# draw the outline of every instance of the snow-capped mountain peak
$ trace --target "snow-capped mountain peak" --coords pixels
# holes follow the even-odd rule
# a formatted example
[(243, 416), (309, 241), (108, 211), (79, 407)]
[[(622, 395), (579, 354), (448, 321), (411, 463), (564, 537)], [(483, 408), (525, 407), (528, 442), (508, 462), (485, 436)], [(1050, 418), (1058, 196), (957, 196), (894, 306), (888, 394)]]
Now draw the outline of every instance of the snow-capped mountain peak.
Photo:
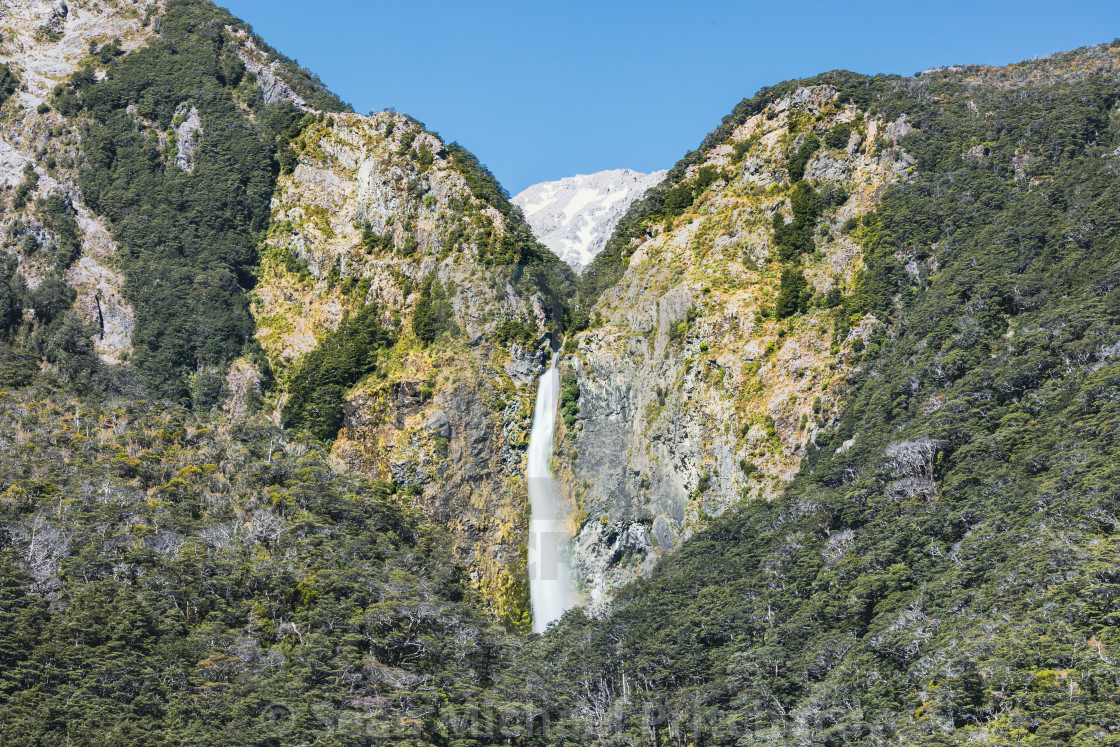
[(588, 175), (580, 175), (534, 185), (514, 197), (512, 201), (521, 208), (535, 235), (578, 273), (600, 252), (619, 221), (632, 203), (666, 176), (665, 170), (647, 174), (627, 169), (615, 169)]

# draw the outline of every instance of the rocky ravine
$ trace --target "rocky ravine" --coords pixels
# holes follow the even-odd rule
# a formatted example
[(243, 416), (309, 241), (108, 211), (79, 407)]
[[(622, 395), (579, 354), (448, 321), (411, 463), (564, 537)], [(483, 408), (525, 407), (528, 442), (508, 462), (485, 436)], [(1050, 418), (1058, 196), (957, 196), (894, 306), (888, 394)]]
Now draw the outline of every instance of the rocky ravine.
[[(563, 361), (564, 372), (577, 378), (580, 392), (578, 421), (563, 437), (556, 459), (571, 517), (579, 585), (593, 605), (606, 604), (615, 588), (652, 568), (658, 557), (695, 531), (707, 516), (718, 515), (739, 500), (770, 499), (794, 476), (806, 448), (839, 410), (835, 387), (858, 360), (851, 345), (857, 337), (866, 340), (880, 324), (871, 316), (857, 320), (846, 340), (834, 341), (828, 313), (817, 304), (833, 286), (847, 289), (860, 265), (860, 248), (840, 229), (847, 219), (869, 212), (887, 184), (905, 177), (913, 161), (897, 143), (909, 130), (905, 118), (891, 124), (864, 117), (854, 106), (841, 104), (830, 87), (801, 88), (745, 122), (727, 143), (710, 152), (707, 163), (724, 174), (670, 230), (655, 224), (638, 244), (623, 279), (603, 295), (592, 314), (600, 320), (568, 344), (576, 347)], [(772, 314), (782, 268), (774, 256), (772, 219), (775, 212), (790, 215), (786, 155), (796, 149), (810, 129), (822, 134), (839, 121), (854, 125), (846, 148), (822, 148), (808, 163), (805, 176), (819, 189), (840, 188), (849, 195), (841, 203), (826, 210), (815, 235), (816, 251), (801, 266), (815, 294), (810, 312), (779, 322)]]
[[(253, 302), (260, 342), (281, 370), (318, 345), (321, 337), (367, 303), (375, 303), (384, 323), (402, 335), (377, 373), (356, 386), (347, 398), (345, 424), (333, 450), (340, 467), (398, 485), (434, 518), (453, 529), (458, 554), (494, 607), (505, 618), (521, 623), (528, 610), (525, 561), (528, 508), (523, 459), (531, 423), (535, 379), (550, 360), (546, 337), (551, 318), (547, 300), (526, 283), (511, 284), (509, 269), (483, 262), (479, 254), (507, 234), (506, 217), (474, 194), (441, 141), (405, 115), (382, 113), (371, 116), (335, 115), (309, 128), (295, 144), (301, 154), (293, 174), (280, 179), (273, 202), (274, 217)], [(456, 332), (426, 347), (415, 338), (409, 323), (423, 282), (429, 275), (439, 281), (452, 307)], [(532, 342), (496, 343), (498, 324), (517, 319), (532, 331)], [(362, 239), (371, 234), (381, 239), (375, 247)]]
[(667, 172), (662, 171), (646, 174), (626, 169), (615, 169), (588, 175), (580, 175), (534, 185), (512, 198), (512, 202), (521, 207), (536, 236), (574, 269), (579, 272), (602, 250), (618, 222), (633, 202), (643, 196), (647, 190), (663, 180)]

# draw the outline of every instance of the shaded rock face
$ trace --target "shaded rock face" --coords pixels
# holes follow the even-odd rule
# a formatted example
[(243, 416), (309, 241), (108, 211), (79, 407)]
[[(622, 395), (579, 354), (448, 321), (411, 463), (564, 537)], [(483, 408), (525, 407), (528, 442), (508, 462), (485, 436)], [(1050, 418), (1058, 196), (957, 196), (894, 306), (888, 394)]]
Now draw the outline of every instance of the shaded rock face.
[(509, 347), (510, 359), (504, 366), (505, 373), (515, 382), (522, 385), (532, 384), (539, 378), (541, 371), (547, 368), (550, 359), (547, 348), (537, 347), (527, 347), (515, 342)]
[(430, 415), (425, 423), (425, 428), (432, 434), (447, 439), (451, 438), (451, 431), (450, 422), (445, 412), (441, 410), (437, 410)]
[(97, 331), (94, 337), (95, 348), (104, 362), (119, 363), (126, 352), (131, 349), (131, 337), (135, 324), (134, 313), (121, 294), (124, 278), (122, 274), (101, 263), (92, 255), (82, 256), (71, 268), (66, 275), (67, 283), (79, 290), (79, 296), (75, 303), (78, 309)]
[[(709, 164), (724, 174), (667, 232), (658, 224), (636, 243), (627, 272), (617, 285), (605, 292), (594, 309), (603, 322), (576, 336), (574, 352), (562, 361), (564, 371), (579, 383), (578, 418), (559, 440), (556, 466), (570, 516), (577, 576), (591, 606), (605, 606), (618, 586), (651, 570), (658, 559), (705, 522), (743, 500), (768, 500), (791, 479), (818, 432), (840, 412), (835, 387), (859, 361), (853, 342), (866, 342), (881, 325), (871, 316), (857, 322), (843, 339), (833, 339), (831, 314), (813, 302), (807, 312), (779, 322), (773, 314), (782, 268), (774, 250), (773, 218), (791, 216), (787, 159), (811, 128), (821, 136), (839, 122), (853, 126), (846, 148), (822, 148), (809, 159), (804, 176), (822, 193), (832, 188), (845, 194), (825, 209), (814, 237), (817, 253), (793, 263), (803, 272), (817, 302), (834, 287), (847, 293), (860, 264), (861, 249), (840, 227), (848, 220), (871, 211), (886, 185), (905, 178), (914, 161), (896, 142), (911, 129), (905, 117), (885, 124), (837, 101), (833, 88), (800, 88), (741, 125), (727, 144), (711, 150), (707, 163), (690, 166), (690, 177)], [(880, 153), (869, 147), (878, 137), (888, 144)], [(738, 157), (733, 144), (749, 143)], [(899, 482), (900, 491), (922, 488)]]
[(456, 552), (497, 613), (516, 622), (528, 612), (524, 554), (528, 514), (523, 466), (528, 423), (522, 414), (532, 404), (529, 391), (501, 392), (512, 398), (504, 409), (496, 412), (492, 399), (497, 393), (476, 380), (440, 379), (436, 395), (429, 400), (416, 382), (403, 382), (383, 388), (361, 388), (346, 404), (346, 427), (335, 448), (336, 459), (349, 470), (396, 483), (433, 519), (452, 529)]
[(260, 370), (246, 360), (238, 359), (231, 365), (224, 380), (225, 388), (228, 393), (222, 407), (230, 419), (236, 421), (245, 419), (262, 407), (264, 390), (263, 386), (264, 378)]
[(581, 270), (602, 250), (618, 222), (633, 202), (643, 196), (646, 191), (664, 179), (666, 170), (647, 174), (626, 169), (617, 169), (537, 184), (528, 188), (513, 198), (512, 202), (522, 208), (534, 234), (577, 272)]

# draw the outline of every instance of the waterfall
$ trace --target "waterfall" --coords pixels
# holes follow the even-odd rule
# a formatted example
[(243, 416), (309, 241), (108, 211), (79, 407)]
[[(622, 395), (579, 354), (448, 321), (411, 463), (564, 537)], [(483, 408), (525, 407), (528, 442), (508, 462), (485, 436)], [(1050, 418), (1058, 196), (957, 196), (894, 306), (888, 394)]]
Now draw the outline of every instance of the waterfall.
[(527, 481), (532, 513), (529, 538), (529, 578), (534, 632), (543, 632), (549, 623), (559, 618), (572, 604), (572, 591), (567, 550), (568, 529), (561, 515), (559, 497), (551, 470), (554, 432), (559, 392), (559, 377), (554, 354), (550, 367), (540, 379), (528, 453)]

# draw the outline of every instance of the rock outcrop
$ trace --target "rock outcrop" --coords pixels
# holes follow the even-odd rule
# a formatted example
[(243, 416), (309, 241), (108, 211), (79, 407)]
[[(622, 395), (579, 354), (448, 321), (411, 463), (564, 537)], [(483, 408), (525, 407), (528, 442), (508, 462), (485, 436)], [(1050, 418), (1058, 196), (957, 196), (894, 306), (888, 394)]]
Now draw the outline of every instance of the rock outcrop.
[[(253, 306), (260, 341), (279, 370), (296, 363), (349, 314), (375, 303), (383, 322), (401, 336), (376, 373), (357, 385), (346, 398), (345, 424), (333, 450), (339, 466), (392, 484), (456, 534), (458, 554), (499, 613), (519, 623), (527, 611), (524, 565), (528, 519), (523, 460), (530, 426), (535, 379), (548, 363), (553, 304), (513, 268), (494, 263), (483, 256), (510, 237), (509, 217), (475, 194), (445, 144), (409, 117), (386, 112), (370, 116), (338, 114), (312, 125), (295, 144), (299, 154), (293, 175), (281, 178), (275, 195), (273, 228), (267, 240)], [(416, 338), (410, 321), (426, 279), (442, 288), (452, 311), (452, 331), (429, 345)], [(506, 344), (497, 329), (504, 323), (519, 326), (519, 339)]]
[(246, 30), (229, 28), (239, 41), (238, 54), (247, 71), (255, 77), (267, 104), (285, 100), (306, 111), (311, 111), (312, 107), (308, 103), (284, 78), (282, 72), (282, 63), (257, 45), (253, 38)]
[[(843, 339), (834, 339), (824, 300), (830, 289), (849, 290), (862, 252), (845, 230), (845, 223), (870, 211), (888, 183), (904, 178), (914, 162), (897, 143), (909, 127), (904, 119), (884, 124), (837, 100), (836, 90), (821, 86), (798, 89), (749, 119), (701, 163), (690, 166), (687, 178), (695, 178), (705, 166), (720, 173), (687, 213), (668, 226), (652, 225), (636, 242), (623, 280), (604, 293), (592, 311), (592, 327), (569, 341), (562, 368), (579, 382), (578, 417), (561, 439), (556, 461), (572, 521), (573, 550), (580, 582), (591, 605), (608, 604), (613, 589), (651, 569), (658, 559), (707, 520), (742, 500), (769, 500), (793, 477), (815, 437), (838, 413), (837, 387), (859, 359), (857, 349), (879, 325), (873, 317), (860, 319)], [(774, 312), (782, 266), (777, 260), (772, 217), (790, 215), (789, 157), (811, 132), (821, 137), (838, 124), (852, 132), (839, 147), (821, 147), (807, 162), (804, 175), (828, 203), (813, 233), (817, 250), (798, 264), (814, 296), (806, 313), (779, 320)]]
[(199, 113), (196, 107), (192, 106), (188, 109), (184, 104), (176, 112), (173, 122), (173, 131), (176, 137), (176, 146), (178, 151), (174, 159), (175, 165), (185, 171), (192, 171), (194, 167), (194, 154), (198, 147), (200, 137), (202, 133), (202, 125)]

